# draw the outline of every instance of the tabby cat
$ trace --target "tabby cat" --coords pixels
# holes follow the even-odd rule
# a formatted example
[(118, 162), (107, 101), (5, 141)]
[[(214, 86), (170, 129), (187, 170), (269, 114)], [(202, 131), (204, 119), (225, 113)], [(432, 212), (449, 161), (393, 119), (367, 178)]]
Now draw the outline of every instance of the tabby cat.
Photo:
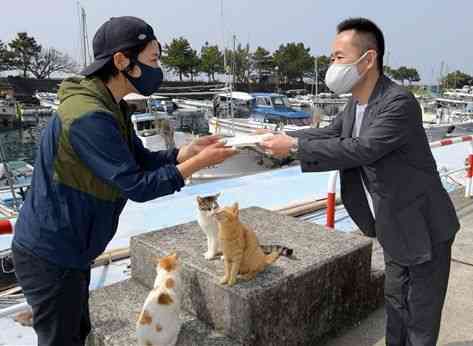
[[(214, 213), (219, 208), (218, 199), (221, 193), (216, 193), (218, 194), (203, 197), (199, 196), (196, 198), (198, 206), (198, 223), (206, 235), (207, 237), (207, 252), (203, 253), (206, 259), (214, 259), (220, 256), (222, 253), (218, 236), (218, 225)], [(270, 254), (277, 251), (281, 256), (291, 257), (293, 252), (292, 249), (279, 245), (260, 245), (265, 254)]]
[(232, 286), (236, 283), (238, 274), (240, 274), (244, 280), (249, 280), (255, 278), (257, 273), (262, 271), (279, 258), (281, 252), (281, 248), (276, 248), (269, 254), (265, 254), (258, 242), (255, 232), (239, 221), (239, 207), (237, 202), (231, 207), (218, 208), (214, 213), (218, 223), (220, 243), (222, 247), (224, 260), (224, 269), (225, 273), (220, 283)]

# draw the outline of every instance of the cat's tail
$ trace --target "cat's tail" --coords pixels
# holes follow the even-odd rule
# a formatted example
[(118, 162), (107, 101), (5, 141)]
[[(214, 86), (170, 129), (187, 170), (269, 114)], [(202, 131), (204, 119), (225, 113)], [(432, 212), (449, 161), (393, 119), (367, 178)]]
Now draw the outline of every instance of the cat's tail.
[(266, 255), (272, 254), (273, 252), (277, 252), (280, 256), (291, 257), (293, 253), (293, 249), (280, 245), (260, 245), (261, 248)]

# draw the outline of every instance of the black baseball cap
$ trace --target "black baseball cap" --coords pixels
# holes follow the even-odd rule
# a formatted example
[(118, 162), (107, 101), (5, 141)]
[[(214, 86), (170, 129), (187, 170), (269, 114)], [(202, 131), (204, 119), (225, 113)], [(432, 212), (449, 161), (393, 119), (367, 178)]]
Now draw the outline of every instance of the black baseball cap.
[(94, 62), (81, 71), (81, 75), (89, 76), (101, 69), (106, 63), (112, 59), (113, 54), (135, 47), (156, 39), (152, 27), (142, 20), (136, 17), (127, 16), (121, 17), (113, 17), (99, 27), (94, 37), (93, 42)]

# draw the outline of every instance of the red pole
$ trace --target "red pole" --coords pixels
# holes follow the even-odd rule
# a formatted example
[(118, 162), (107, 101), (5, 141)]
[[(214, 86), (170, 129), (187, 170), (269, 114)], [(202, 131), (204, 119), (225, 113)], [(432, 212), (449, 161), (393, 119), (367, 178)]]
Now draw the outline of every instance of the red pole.
[(12, 221), (8, 219), (3, 219), (5, 220), (0, 220), (0, 235), (2, 235), (13, 234), (14, 226), (13, 222)]
[(326, 222), (326, 226), (329, 228), (333, 229), (335, 225), (335, 206), (336, 196), (335, 192), (329, 192), (327, 196), (327, 213), (326, 218), (327, 218)]
[(467, 175), (468, 178), (472, 178), (473, 176), (473, 154), (470, 154), (468, 158), (469, 165)]

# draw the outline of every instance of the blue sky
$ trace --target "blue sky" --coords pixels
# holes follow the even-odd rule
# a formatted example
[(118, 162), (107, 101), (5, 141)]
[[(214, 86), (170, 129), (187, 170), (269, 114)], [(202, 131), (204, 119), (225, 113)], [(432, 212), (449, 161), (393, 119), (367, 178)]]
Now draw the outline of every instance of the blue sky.
[[(311, 48), (312, 55), (327, 54), (338, 22), (348, 17), (363, 16), (373, 20), (383, 29), (386, 39), (390, 65), (397, 67), (404, 65), (416, 67), (426, 83), (438, 77), (442, 60), (447, 65), (449, 71), (459, 69), (473, 75), (473, 0), (440, 1), (436, 0), (400, 0), (396, 1), (376, 0), (325, 1), (313, 0), (272, 1), (266, 0), (224, 0), (225, 35), (228, 46), (234, 33), (242, 43), (249, 42), (252, 49), (259, 45), (273, 51), (282, 43), (293, 41), (303, 42)], [(202, 0), (198, 1), (184, 0), (161, 1), (139, 0), (80, 0), (87, 13), (90, 40), (100, 24), (112, 16), (131, 15), (143, 18), (153, 26), (160, 40), (169, 42), (173, 37), (184, 36), (188, 39), (197, 51), (205, 41), (222, 45), (221, 0)], [(68, 53), (77, 59), (79, 55), (79, 36), (77, 6), (77, 0), (17, 0), (3, 2), (0, 26), (0, 40), (8, 41), (14, 37), (16, 32), (25, 31), (36, 37), (40, 43)]]

